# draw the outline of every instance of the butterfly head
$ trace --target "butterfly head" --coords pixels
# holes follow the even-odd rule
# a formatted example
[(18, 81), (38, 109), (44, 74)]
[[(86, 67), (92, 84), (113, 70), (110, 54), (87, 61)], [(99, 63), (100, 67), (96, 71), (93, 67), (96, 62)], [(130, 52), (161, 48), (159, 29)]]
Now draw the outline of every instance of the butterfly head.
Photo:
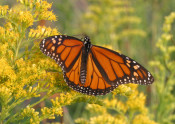
[(91, 45), (90, 38), (87, 36), (85, 36), (84, 39), (84, 44), (86, 48), (86, 49), (90, 49)]
[(90, 42), (90, 38), (87, 36), (85, 36), (84, 39), (84, 44), (88, 44), (86, 43)]

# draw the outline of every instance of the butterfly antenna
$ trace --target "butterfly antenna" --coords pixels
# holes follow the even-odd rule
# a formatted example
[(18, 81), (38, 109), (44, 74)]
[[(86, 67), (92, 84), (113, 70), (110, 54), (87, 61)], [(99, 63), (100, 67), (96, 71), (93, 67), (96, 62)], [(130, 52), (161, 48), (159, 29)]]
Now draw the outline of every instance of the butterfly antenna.
[(85, 33), (81, 33), (83, 34), (71, 35), (75, 37), (80, 37), (81, 40), (84, 40), (84, 37), (88, 37), (89, 36)]

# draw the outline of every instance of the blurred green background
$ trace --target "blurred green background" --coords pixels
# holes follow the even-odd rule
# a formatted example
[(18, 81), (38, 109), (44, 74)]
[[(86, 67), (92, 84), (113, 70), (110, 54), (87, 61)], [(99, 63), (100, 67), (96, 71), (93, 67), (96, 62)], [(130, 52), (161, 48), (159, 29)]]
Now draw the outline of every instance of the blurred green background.
[[(171, 115), (175, 113), (175, 106), (173, 102), (175, 99), (174, 95), (175, 85), (174, 87), (175, 82), (174, 79), (175, 75), (174, 66), (169, 65), (166, 68), (166, 61), (164, 65), (164, 63), (167, 59), (163, 55), (170, 56), (169, 60), (174, 64), (175, 57), (174, 53), (169, 54), (164, 51), (164, 53), (160, 50), (157, 44), (158, 40), (162, 37), (163, 30), (162, 30), (165, 19), (171, 12), (175, 11), (175, 0), (48, 0), (48, 2), (53, 3), (52, 9), (56, 16), (58, 20), (56, 22), (52, 22), (46, 21), (44, 24), (53, 28), (57, 27), (61, 34), (64, 34), (77, 37), (82, 38), (81, 34), (86, 34), (90, 37), (92, 44), (100, 45), (119, 51), (124, 54), (134, 59), (141, 64), (147, 68), (152, 72), (155, 77), (155, 83), (152, 88), (148, 87), (140, 87), (139, 90), (145, 92), (147, 95), (147, 105), (151, 113), (156, 115), (152, 117), (156, 122), (168, 124), (171, 123), (175, 123), (174, 119), (175, 115), (171, 117), (173, 121), (159, 121), (165, 119), (171, 114)], [(64, 117), (64, 123), (74, 123), (73, 119), (74, 120), (80, 117), (84, 117), (84, 110), (87, 114), (87, 110), (85, 110), (86, 103), (78, 103), (71, 105), (64, 108), (65, 111), (69, 111)], [(175, 35), (175, 23), (172, 23), (171, 31), (172, 37), (166, 45), (173, 46), (175, 45), (175, 40), (172, 35)], [(13, 8), (18, 3), (14, 0), (1, 0), (0, 3), (2, 5), (8, 5)], [(164, 116), (160, 116), (164, 113), (164, 111), (171, 109), (171, 111)], [(171, 87), (167, 87), (169, 79), (171, 83)], [(3, 25), (3, 20), (1, 20), (0, 25)], [(159, 64), (155, 64), (157, 61)], [(171, 96), (170, 100), (166, 100), (170, 98)], [(171, 108), (166, 108), (169, 106)], [(163, 66), (163, 68), (159, 66)]]

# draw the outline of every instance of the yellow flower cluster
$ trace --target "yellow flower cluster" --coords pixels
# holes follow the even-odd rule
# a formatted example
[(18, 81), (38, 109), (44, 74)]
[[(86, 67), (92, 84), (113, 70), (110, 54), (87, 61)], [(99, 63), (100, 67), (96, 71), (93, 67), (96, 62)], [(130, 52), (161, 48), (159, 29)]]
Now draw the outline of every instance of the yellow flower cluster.
[(138, 91), (135, 91), (129, 98), (126, 103), (129, 110), (130, 108), (130, 111), (138, 111), (142, 113), (147, 114), (148, 111), (146, 107), (145, 106), (145, 102), (146, 98), (144, 94), (142, 93), (138, 93)]
[[(53, 98), (51, 101), (54, 107), (55, 106), (61, 106), (62, 103), (63, 105), (65, 101), (68, 102), (65, 98), (64, 100), (65, 94), (61, 93), (59, 99), (57, 96), (54, 101)], [(66, 94), (69, 96), (69, 93)]]
[(126, 106), (122, 101), (116, 99), (112, 99), (108, 100), (110, 99), (105, 99), (104, 102), (105, 106), (110, 109), (110, 108), (116, 110), (117, 112), (124, 113), (127, 111), (127, 107)]
[(74, 95), (72, 94), (66, 93), (68, 94), (60, 93), (58, 98), (57, 96), (55, 99), (51, 99), (51, 101), (53, 105), (51, 108), (43, 107), (45, 108), (41, 109), (42, 115), (44, 116), (48, 115), (46, 116), (49, 116), (50, 119), (54, 119), (55, 117), (55, 115), (61, 115), (61, 117), (63, 112), (62, 107), (63, 105), (67, 105), (71, 104), (71, 103), (73, 100)]
[[(124, 95), (128, 97), (128, 99), (126, 103), (127, 105), (127, 109), (131, 109), (129, 110), (133, 111), (135, 110), (143, 113), (147, 113), (147, 110), (145, 106), (145, 102), (146, 98), (143, 93), (139, 93), (137, 90), (138, 85), (136, 84), (129, 83), (129, 84), (124, 85), (120, 85), (118, 88), (113, 91), (114, 96), (115, 95), (118, 94), (120, 94)], [(119, 103), (121, 102), (114, 100), (118, 103)], [(121, 108), (125, 108), (126, 111), (126, 108), (125, 107), (121, 107)]]
[(163, 30), (164, 32), (168, 32), (171, 31), (172, 25), (171, 25), (173, 22), (175, 18), (175, 12), (172, 12), (169, 16), (165, 17), (165, 22), (163, 26)]
[(45, 107), (41, 109), (42, 115), (43, 116), (45, 116), (49, 118), (50, 119), (55, 119), (55, 115), (62, 116), (63, 111), (61, 106), (57, 107), (55, 107), (49, 108)]
[(7, 10), (10, 8), (6, 5), (4, 6), (0, 6), (0, 17), (3, 16), (5, 16), (7, 12)]
[(97, 117), (93, 117), (91, 118), (89, 123), (92, 124), (127, 124), (125, 120), (123, 119), (125, 118), (119, 117), (115, 117), (109, 114), (103, 114), (105, 115), (101, 115)]
[(125, 85), (120, 85), (112, 92), (114, 95), (119, 94), (126, 95), (124, 96), (129, 96), (135, 91), (138, 86), (139, 85), (135, 84), (130, 83)]
[(84, 118), (79, 118), (75, 120), (75, 123), (82, 124), (89, 124), (89, 121)]
[[(17, 41), (19, 38), (20, 37), (19, 32), (18, 32), (12, 27), (12, 23), (8, 22), (3, 26), (5, 27), (1, 27), (0, 25), (0, 35), (1, 43), (3, 43), (7, 44), (8, 41), (8, 44), (9, 42), (8, 47), (14, 46), (13, 47), (15, 46)], [(3, 51), (5, 51), (4, 49)]]
[(53, 28), (53, 29), (49, 27), (41, 26), (39, 26), (35, 29), (30, 29), (29, 36), (29, 37), (34, 38), (40, 38), (48, 36), (56, 35), (60, 34), (59, 33), (56, 28)]
[(97, 104), (87, 104), (86, 108), (89, 112), (97, 115), (104, 114), (107, 112), (106, 108), (103, 106), (101, 106)]
[[(4, 63), (0, 65), (4, 66), (2, 68), (3, 70), (1, 75), (8, 75), (9, 77), (10, 78), (5, 77), (1, 78), (5, 81), (4, 82), (2, 85), (6, 84), (4, 85), (8, 86), (13, 92), (13, 96), (14, 94), (15, 99), (18, 99), (22, 97), (37, 97), (40, 95), (36, 93), (38, 88), (36, 87), (33, 88), (29, 85), (35, 84), (36, 79), (39, 79), (41, 77), (46, 76), (41, 74), (44, 74), (43, 71), (42, 71), (33, 64), (29, 62), (30, 63), (28, 63), (21, 58), (22, 59), (19, 59), (15, 62), (16, 66), (16, 70), (14, 71), (12, 67), (8, 66), (8, 63), (4, 61), (2, 62)], [(24, 86), (29, 86), (25, 89), (24, 90)], [(9, 80), (10, 79), (12, 80)]]
[(159, 124), (149, 119), (146, 115), (140, 114), (136, 116), (132, 122), (132, 124)]
[(5, 105), (12, 99), (11, 94), (12, 96), (12, 93), (10, 89), (4, 86), (1, 86), (0, 89), (0, 100), (3, 105)]
[[(165, 23), (163, 25), (163, 29), (164, 33), (161, 36), (156, 44), (156, 46), (160, 49), (163, 54), (163, 56), (167, 63), (172, 58), (171, 55), (172, 54), (175, 52), (175, 46), (172, 44), (171, 46), (172, 41), (171, 41), (173, 38), (173, 34), (171, 32), (172, 28), (172, 24), (175, 19), (175, 12), (172, 12), (169, 16), (165, 17)], [(164, 70), (168, 67), (169, 69), (172, 68), (172, 70), (175, 70), (171, 67), (173, 67), (174, 63), (171, 62), (166, 65), (167, 67), (165, 67), (159, 60), (157, 61), (153, 61), (149, 63), (153, 66), (155, 66), (159, 68), (159, 69)], [(161, 89), (165, 87), (163, 85), (163, 87)]]
[(56, 16), (53, 15), (53, 12), (49, 11), (44, 11), (40, 14), (36, 14), (35, 16), (38, 16), (39, 19), (44, 19), (56, 21)]
[(134, 23), (139, 24), (141, 21), (141, 19), (136, 16), (127, 16), (125, 17), (124, 17), (120, 19), (118, 19), (118, 21), (117, 25), (119, 26), (126, 23)]
[(22, 12), (19, 12), (19, 16), (18, 14), (19, 18), (19, 20), (23, 23), (21, 24), (25, 23), (23, 24), (29, 26), (33, 25), (33, 21), (34, 21), (33, 17), (30, 11), (26, 11)]
[(172, 12), (170, 15), (165, 18), (165, 22), (163, 26), (163, 30), (164, 32), (161, 36), (161, 37), (158, 41), (156, 45), (158, 47), (159, 47), (162, 52), (167, 53), (169, 54), (164, 54), (165, 59), (170, 60), (168, 59), (172, 59), (171, 58), (170, 54), (174, 52), (175, 51), (175, 47), (174, 45), (170, 45), (167, 47), (166, 47), (169, 42), (173, 37), (173, 33), (172, 35), (171, 32), (172, 24), (175, 19), (175, 12)]
[(47, 20), (56, 21), (56, 17), (51, 10), (50, 12), (49, 9), (51, 9), (52, 5), (53, 4), (46, 2), (48, 1), (42, 0), (18, 0), (19, 2), (28, 7), (31, 9), (34, 9), (34, 18), (38, 18), (38, 20)]
[(127, 124), (126, 120), (125, 122), (124, 119), (118, 116), (119, 117), (114, 117), (108, 114), (104, 114), (106, 115), (101, 115), (97, 117), (92, 117), (89, 122), (88, 120), (87, 120), (83, 118), (79, 118), (75, 120), (76, 123), (81, 124)]
[(15, 72), (8, 62), (5, 58), (1, 58), (0, 61), (0, 82), (12, 81), (12, 82), (16, 80), (17, 77), (16, 76)]
[(31, 26), (32, 24), (33, 26), (34, 19), (32, 13), (29, 11), (22, 11), (15, 9), (11, 9), (8, 11), (8, 15), (7, 15), (10, 20), (13, 20), (13, 24), (14, 23), (17, 25), (21, 25), (21, 26), (25, 25), (27, 27)]
[[(65, 93), (67, 94), (63, 93), (60, 93), (58, 98), (57, 96), (55, 99), (51, 99), (51, 101), (54, 107), (59, 106), (65, 105), (69, 105), (75, 100), (79, 97), (76, 92), (72, 91), (71, 93)], [(81, 93), (80, 97), (82, 95)]]
[(38, 16), (39, 19), (51, 20), (56, 21), (56, 17), (53, 13), (52, 11), (48, 11), (48, 9), (50, 9), (52, 5), (53, 4), (50, 4), (45, 1), (41, 0), (40, 2), (36, 2), (36, 10), (39, 10), (39, 14), (37, 11), (35, 14), (36, 18)]
[(174, 38), (174, 31), (173, 27), (175, 22), (175, 12), (171, 12), (168, 16), (165, 17), (165, 22), (164, 20), (162, 31), (163, 29), (163, 31), (160, 37), (156, 43), (157, 48), (158, 46), (159, 51), (155, 57), (154, 61), (152, 61), (151, 60), (150, 65), (155, 68), (155, 81), (154, 90), (151, 91), (157, 92), (153, 95), (152, 94), (153, 98), (151, 99), (157, 99), (153, 102), (152, 106), (154, 112), (153, 115), (159, 123), (174, 123), (175, 117), (173, 112), (175, 109), (174, 102), (175, 96), (174, 92), (175, 82), (175, 66), (174, 55), (175, 51)]
[[(123, 124), (128, 124), (126, 123), (131, 122), (134, 124), (156, 124), (155, 122), (151, 120), (148, 116), (148, 111), (146, 107), (145, 106), (145, 102), (146, 98), (144, 94), (138, 92), (137, 87), (139, 85), (133, 84), (125, 84), (127, 85), (122, 85), (117, 88), (113, 93), (116, 95), (116, 93), (119, 93), (124, 95), (128, 97), (125, 100), (121, 99), (122, 100), (116, 99), (114, 95), (112, 99), (107, 98), (103, 99), (103, 106), (102, 106), (95, 104), (88, 104), (86, 107), (86, 108), (91, 114), (89, 115), (91, 115), (89, 119), (81, 118), (76, 119), (76, 122), (79, 123), (87, 123), (107, 124), (105, 123), (112, 124), (116, 123)], [(140, 118), (140, 119), (137, 118), (141, 117)]]
[(42, 9), (47, 10), (51, 8), (52, 6), (53, 5), (47, 2), (48, 1), (38, 0), (16, 0), (19, 2), (22, 4), (23, 4), (30, 7), (30, 9), (34, 9), (32, 8), (36, 7), (36, 9)]
[[(21, 4), (25, 4), (25, 5), (30, 7), (32, 9), (34, 6), (34, 4), (36, 0), (17, 0), (17, 2), (20, 2)], [(40, 0), (37, 0), (38, 1)]]
[(5, 29), (4, 28), (0, 26), (0, 37), (4, 37), (5, 31)]
[(35, 109), (31, 108), (28, 106), (23, 110), (23, 112), (21, 114), (22, 117), (27, 117), (25, 116), (30, 117), (30, 124), (39, 124), (40, 122), (39, 112), (36, 112)]
[(138, 35), (144, 37), (146, 36), (146, 34), (143, 30), (137, 29), (130, 29), (132, 30), (129, 29), (127, 30), (125, 30), (120, 33), (120, 36), (123, 37), (129, 36)]

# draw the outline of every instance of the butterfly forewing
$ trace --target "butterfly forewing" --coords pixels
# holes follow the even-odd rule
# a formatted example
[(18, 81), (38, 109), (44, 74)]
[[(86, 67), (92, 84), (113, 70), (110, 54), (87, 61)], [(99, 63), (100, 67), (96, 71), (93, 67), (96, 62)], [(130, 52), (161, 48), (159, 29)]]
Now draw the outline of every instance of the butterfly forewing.
[(149, 84), (153, 83), (154, 79), (152, 75), (142, 66), (138, 63), (130, 58), (117, 52), (110, 50), (109, 49), (97, 46), (92, 46), (91, 49), (93, 59), (98, 68), (99, 68), (100, 72), (104, 78), (109, 84), (114, 85), (124, 84), (129, 83), (133, 83), (145, 85), (149, 85)]
[(58, 35), (56, 36), (52, 36), (42, 40), (40, 44), (40, 48), (42, 52), (48, 56), (49, 56), (53, 59), (62, 67), (63, 71), (67, 71), (71, 70), (71, 69), (77, 60), (80, 55), (83, 44), (83, 42), (73, 37), (62, 35)]

